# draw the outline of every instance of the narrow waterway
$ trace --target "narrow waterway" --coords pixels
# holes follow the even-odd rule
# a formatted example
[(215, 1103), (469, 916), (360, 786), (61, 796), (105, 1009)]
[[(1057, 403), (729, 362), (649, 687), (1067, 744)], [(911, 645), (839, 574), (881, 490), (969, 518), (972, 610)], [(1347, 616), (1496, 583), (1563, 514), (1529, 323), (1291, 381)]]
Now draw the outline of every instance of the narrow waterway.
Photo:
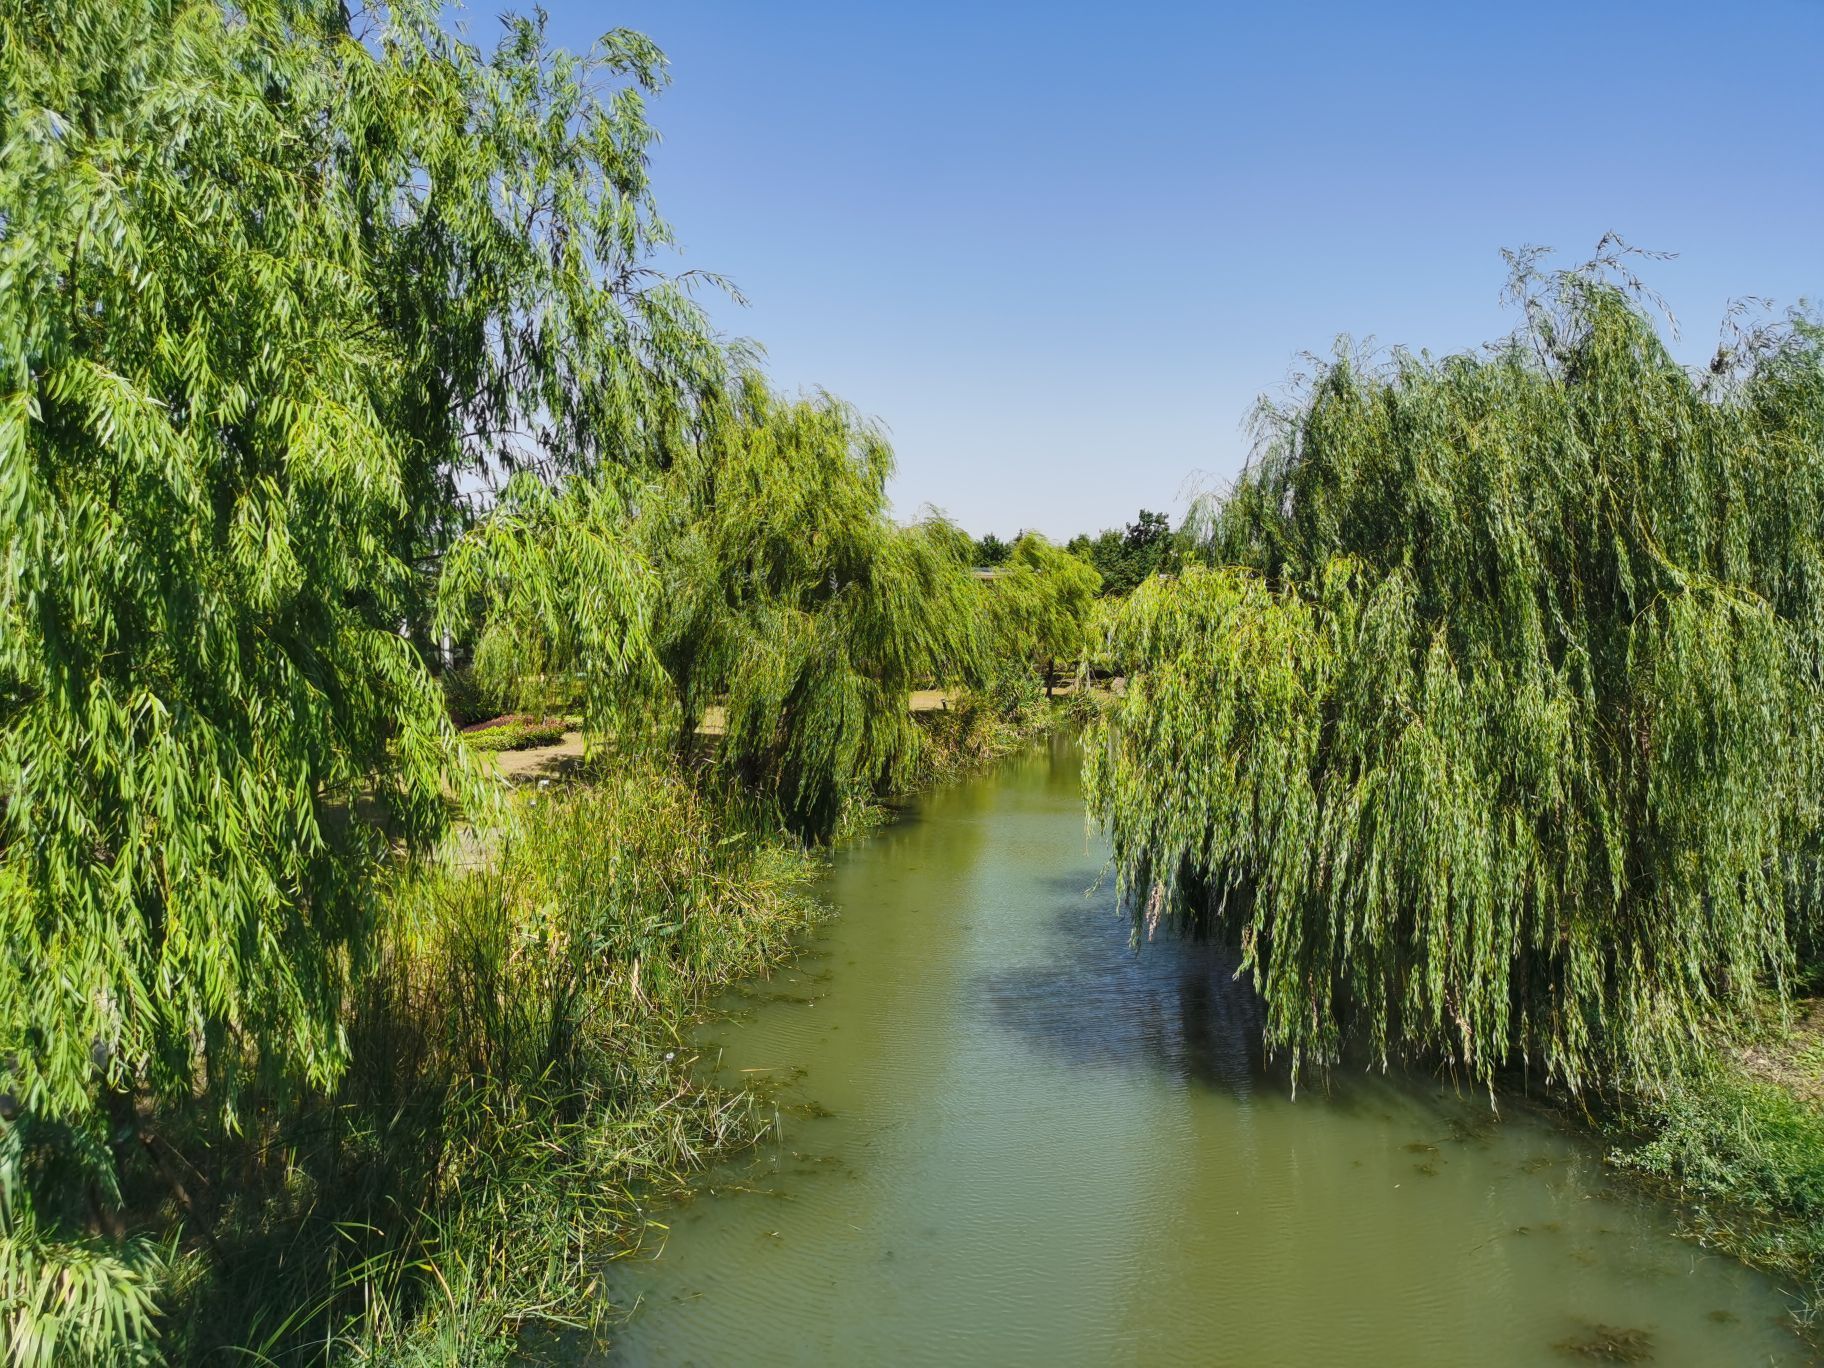
[(615, 1301), (636, 1306), (612, 1354), (626, 1364), (1247, 1364), (1805, 1363), (1782, 1289), (1728, 1259), (1676, 1238), (1673, 1213), (1607, 1172), (1592, 1149), (1512, 1105), (1497, 1122), (1485, 1098), (1427, 1084), (1351, 1076), (1289, 1096), (1283, 1079), (1261, 1071), (1249, 1001), (1222, 954), (1162, 938), (1135, 953), (1108, 886), (1093, 891), (1106, 851), (1085, 833), (1075, 742), (1061, 736), (977, 780), (930, 795), (891, 827), (839, 854), (824, 891), (837, 910), (798, 966), (747, 992), (704, 1038), (730, 1075), (773, 1080), (782, 1119), (779, 1143), (711, 1180), (642, 1255), (612, 1266)]

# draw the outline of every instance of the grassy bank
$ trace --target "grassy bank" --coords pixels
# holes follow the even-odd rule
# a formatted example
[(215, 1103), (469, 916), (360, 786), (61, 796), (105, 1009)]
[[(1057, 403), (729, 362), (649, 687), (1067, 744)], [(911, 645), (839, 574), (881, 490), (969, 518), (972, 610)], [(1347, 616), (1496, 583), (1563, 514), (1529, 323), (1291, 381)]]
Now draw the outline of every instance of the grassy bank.
[(468, 875), (438, 868), (402, 876), (346, 1023), (354, 1062), (333, 1097), (266, 1094), (236, 1134), (194, 1116), (169, 1142), (194, 1178), (193, 1211), (162, 1210), (153, 1225), (181, 1219), (192, 1249), (176, 1263), (162, 1333), (164, 1353), (176, 1362), (211, 1358), (235, 1345), (271, 1361), (487, 1362), (507, 1357), (523, 1332), (599, 1325), (599, 1267), (639, 1233), (646, 1210), (712, 1154), (753, 1141), (763, 1124), (742, 1099), (696, 1080), (685, 1027), (715, 989), (775, 964), (816, 911), (808, 885), (816, 860), (739, 800), (705, 795), (665, 766), (641, 766), (517, 800), (517, 826), (489, 868)]
[[(502, 1361), (561, 1334), (600, 1337), (613, 1310), (600, 1288), (604, 1263), (637, 1244), (650, 1212), (678, 1194), (691, 1171), (760, 1137), (768, 1122), (746, 1097), (698, 1078), (687, 1028), (718, 989), (779, 964), (818, 909), (810, 886), (821, 857), (785, 832), (764, 804), (659, 761), (598, 770), (578, 783), (515, 795), (512, 827), (481, 870), (442, 865), (399, 873), (345, 1022), (353, 1063), (332, 1096), (264, 1086), (229, 1127), (206, 1091), (182, 1114), (156, 1117), (157, 1142), (182, 1184), (147, 1179), (129, 1198), (141, 1229), (171, 1241), (159, 1293), (159, 1349), (169, 1361), (484, 1363)], [(1012, 684), (923, 716), (918, 762), (899, 787), (927, 787), (981, 767), (1049, 725), (1059, 710)], [(877, 809), (853, 800), (839, 836), (867, 831)]]
[(1618, 1120), (1613, 1162), (1671, 1185), (1688, 1206), (1692, 1236), (1789, 1280), (1801, 1295), (1797, 1318), (1815, 1340), (1824, 1312), (1824, 999), (1798, 1002), (1788, 1015), (1769, 1014), (1733, 1045), (1657, 1097), (1635, 1099)]
[(993, 762), (1064, 720), (1082, 720), (1086, 710), (1093, 711), (1094, 701), (1087, 693), (1075, 693), (1048, 701), (1036, 676), (1029, 670), (1014, 668), (1001, 671), (979, 689), (962, 691), (947, 707), (914, 715), (923, 733), (921, 749), (905, 787), (914, 790), (953, 782)]

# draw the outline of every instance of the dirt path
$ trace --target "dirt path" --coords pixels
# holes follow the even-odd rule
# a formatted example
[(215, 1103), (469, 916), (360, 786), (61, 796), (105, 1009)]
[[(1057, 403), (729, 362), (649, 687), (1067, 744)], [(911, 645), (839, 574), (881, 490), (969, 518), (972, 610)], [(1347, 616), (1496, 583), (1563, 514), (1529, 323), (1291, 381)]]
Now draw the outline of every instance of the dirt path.
[(583, 737), (580, 729), (565, 732), (561, 741), (553, 745), (527, 749), (497, 752), (496, 761), (502, 775), (516, 785), (563, 778), (580, 768), (583, 755)]
[[(541, 781), (553, 781), (572, 776), (580, 767), (583, 755), (583, 740), (581, 731), (572, 730), (565, 733), (561, 741), (553, 745), (521, 750), (498, 752), (496, 761), (502, 775), (515, 785), (535, 784)], [(944, 707), (957, 696), (954, 691), (920, 690), (909, 694), (908, 709), (912, 712), (934, 711)], [(720, 736), (726, 734), (726, 712), (720, 705), (707, 708), (698, 734), (706, 736)]]

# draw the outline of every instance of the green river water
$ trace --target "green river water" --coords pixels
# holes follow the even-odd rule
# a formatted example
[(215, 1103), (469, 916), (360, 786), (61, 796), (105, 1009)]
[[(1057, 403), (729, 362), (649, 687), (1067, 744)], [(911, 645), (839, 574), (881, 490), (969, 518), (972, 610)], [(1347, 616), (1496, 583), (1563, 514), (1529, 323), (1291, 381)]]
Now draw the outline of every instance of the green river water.
[(1085, 829), (1075, 741), (1061, 735), (973, 781), (931, 794), (882, 832), (839, 853), (823, 890), (836, 912), (798, 964), (735, 999), (733, 1016), (705, 1030), (706, 1060), (735, 1076), (776, 1083), (782, 1133), (757, 1156), (715, 1174), (637, 1257), (611, 1265), (611, 1294), (631, 1311), (610, 1361), (662, 1365), (883, 1364), (1563, 1364), (1630, 1361), (1693, 1366), (1810, 1362), (1777, 1284), (1676, 1236), (1675, 1214), (1605, 1168), (1590, 1146), (1511, 1102), (1497, 1121), (1485, 1097), (1436, 1084), (1353, 1074), (1290, 1094), (1283, 1076), (1262, 1070), (1251, 1003), (1225, 953), (1164, 937), (1134, 952), (1108, 884), (1091, 893), (1107, 852)]

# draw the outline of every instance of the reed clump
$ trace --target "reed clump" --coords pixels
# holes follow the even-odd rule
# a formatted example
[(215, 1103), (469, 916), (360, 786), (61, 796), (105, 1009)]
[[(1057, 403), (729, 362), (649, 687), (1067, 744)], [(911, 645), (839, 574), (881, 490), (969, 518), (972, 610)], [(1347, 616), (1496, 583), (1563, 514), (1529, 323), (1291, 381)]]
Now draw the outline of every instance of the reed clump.
[(494, 862), (472, 874), (438, 867), (401, 876), (346, 1021), (352, 1065), (329, 1097), (263, 1096), (235, 1135), (204, 1124), (205, 1107), (171, 1143), (206, 1180), (195, 1193), (213, 1231), (210, 1244), (177, 1263), (165, 1320), (164, 1353), (183, 1362), (232, 1346), (284, 1363), (358, 1358), (400, 1362), (475, 1362), (507, 1357), (527, 1334), (598, 1331), (611, 1308), (602, 1288), (603, 1265), (638, 1239), (647, 1212), (712, 1155), (755, 1140), (767, 1124), (746, 1099), (698, 1078), (687, 1027), (716, 989), (775, 964), (816, 911), (808, 886), (815, 859), (767, 826), (758, 809), (702, 792), (667, 765), (631, 765), (572, 788), (526, 795)]

